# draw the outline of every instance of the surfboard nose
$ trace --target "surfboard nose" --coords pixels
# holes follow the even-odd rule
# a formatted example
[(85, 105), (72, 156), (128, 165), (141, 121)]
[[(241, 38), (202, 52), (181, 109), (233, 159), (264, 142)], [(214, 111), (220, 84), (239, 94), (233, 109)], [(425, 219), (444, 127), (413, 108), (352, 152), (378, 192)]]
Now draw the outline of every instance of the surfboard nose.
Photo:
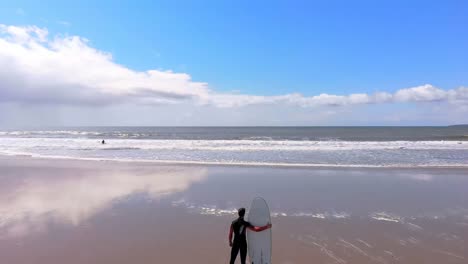
[[(267, 264), (271, 263), (272, 243), (272, 235), (271, 228), (260, 232), (254, 232), (247, 229), (247, 233), (249, 256), (252, 264)], [(266, 201), (261, 197), (257, 197), (253, 199), (253, 200), (249, 209), (248, 220), (252, 225), (257, 226), (265, 226), (271, 223), (271, 217), (270, 210)]]

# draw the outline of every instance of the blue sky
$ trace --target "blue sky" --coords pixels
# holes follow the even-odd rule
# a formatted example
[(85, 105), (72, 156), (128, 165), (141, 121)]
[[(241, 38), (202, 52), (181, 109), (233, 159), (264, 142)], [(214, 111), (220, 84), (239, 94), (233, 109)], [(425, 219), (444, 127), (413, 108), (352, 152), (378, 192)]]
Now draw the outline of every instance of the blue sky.
[[(267, 96), (299, 93), (305, 96), (314, 96), (324, 93), (344, 96), (355, 93), (396, 92), (400, 89), (430, 84), (445, 91), (468, 85), (468, 1), (254, 1), (156, 1), (80, 1), (72, 4), (61, 1), (9, 1), (0, 5), (0, 24), (20, 26), (32, 25), (47, 29), (50, 36), (79, 36), (90, 41), (86, 44), (95, 49), (112, 54), (113, 62), (136, 71), (155, 69), (189, 74), (192, 81), (207, 83), (210, 89), (218, 92)], [(391, 104), (381, 108), (407, 109), (405, 104)]]

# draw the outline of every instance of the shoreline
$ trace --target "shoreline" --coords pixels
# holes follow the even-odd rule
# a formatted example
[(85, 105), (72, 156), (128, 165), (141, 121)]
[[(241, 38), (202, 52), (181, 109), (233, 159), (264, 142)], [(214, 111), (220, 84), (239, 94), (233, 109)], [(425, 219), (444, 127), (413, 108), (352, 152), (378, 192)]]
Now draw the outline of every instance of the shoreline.
[(395, 170), (402, 169), (406, 170), (417, 169), (426, 169), (430, 170), (435, 169), (449, 169), (468, 170), (468, 164), (464, 165), (383, 165), (365, 165), (343, 164), (320, 164), (282, 163), (240, 162), (220, 162), (198, 161), (157, 160), (141, 160), (123, 159), (101, 158), (85, 158), (56, 156), (42, 156), (30, 154), (9, 154), (1, 153), (0, 158), (5, 159), (7, 158), (18, 159), (49, 160), (60, 160), (96, 162), (113, 162), (123, 164), (143, 164), (183, 166), (227, 167), (252, 168), (280, 168), (315, 169), (313, 168), (322, 169), (384, 169)]

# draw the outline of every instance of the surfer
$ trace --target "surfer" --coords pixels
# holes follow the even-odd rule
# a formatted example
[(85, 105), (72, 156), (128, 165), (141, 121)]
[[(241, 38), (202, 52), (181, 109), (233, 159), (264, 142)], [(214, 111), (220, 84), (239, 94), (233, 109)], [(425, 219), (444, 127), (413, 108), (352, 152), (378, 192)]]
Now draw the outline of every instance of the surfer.
[(103, 140), (102, 139), (101, 144), (106, 144), (105, 140)]
[[(240, 250), (241, 263), (244, 264), (246, 263), (247, 248), (246, 233), (246, 227), (255, 232), (259, 232), (271, 228), (272, 225), (270, 223), (266, 226), (258, 227), (254, 226), (248, 222), (244, 220), (245, 208), (239, 208), (238, 213), (239, 217), (233, 221), (230, 227), (229, 236), (229, 244), (231, 248), (231, 253), (230, 264), (234, 264), (236, 258)], [(234, 233), (234, 239), (232, 238)]]

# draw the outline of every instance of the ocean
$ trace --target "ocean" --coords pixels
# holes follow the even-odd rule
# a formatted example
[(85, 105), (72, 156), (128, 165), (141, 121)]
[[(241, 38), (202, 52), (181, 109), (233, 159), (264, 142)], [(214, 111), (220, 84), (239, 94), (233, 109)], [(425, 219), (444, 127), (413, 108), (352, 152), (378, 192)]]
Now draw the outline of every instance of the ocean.
[[(0, 154), (9, 155), (25, 155), (35, 157), (74, 159), (131, 161), (174, 163), (232, 165), (283, 166), (297, 166), (312, 167), (316, 166), (337, 167), (468, 167), (468, 127), (451, 127), (104, 127), (54, 128), (30, 130), (0, 130)], [(101, 140), (105, 140), (107, 144), (101, 144)]]

